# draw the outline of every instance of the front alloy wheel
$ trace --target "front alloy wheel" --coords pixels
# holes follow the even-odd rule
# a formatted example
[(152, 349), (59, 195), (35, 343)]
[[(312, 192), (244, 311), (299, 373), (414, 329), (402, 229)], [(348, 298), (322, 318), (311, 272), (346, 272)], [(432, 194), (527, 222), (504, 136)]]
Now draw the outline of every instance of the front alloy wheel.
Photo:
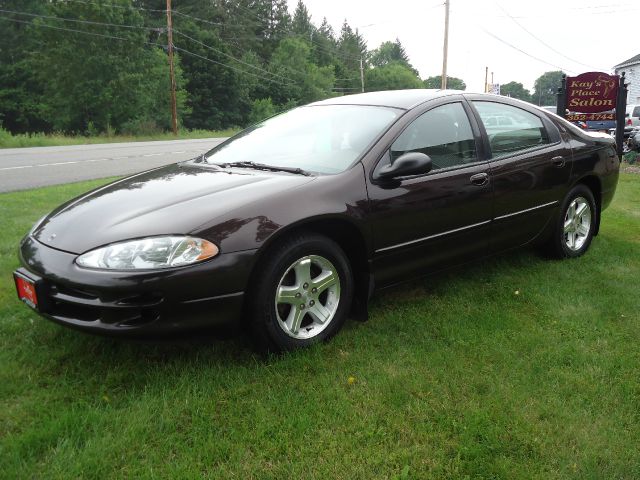
[(330, 323), (338, 309), (340, 298), (340, 280), (336, 267), (327, 259), (319, 255), (308, 255), (297, 260), (289, 267), (281, 279), (276, 292), (275, 304), (276, 314), (279, 325), (286, 334), (294, 338), (303, 340), (313, 338), (322, 332)]
[(295, 235), (279, 243), (264, 253), (263, 260), (258, 266), (248, 297), (251, 328), (256, 345), (261, 350), (274, 351), (293, 350), (326, 340), (339, 331), (345, 321), (350, 309), (353, 293), (353, 277), (349, 261), (341, 247), (332, 240), (318, 234), (304, 233)]

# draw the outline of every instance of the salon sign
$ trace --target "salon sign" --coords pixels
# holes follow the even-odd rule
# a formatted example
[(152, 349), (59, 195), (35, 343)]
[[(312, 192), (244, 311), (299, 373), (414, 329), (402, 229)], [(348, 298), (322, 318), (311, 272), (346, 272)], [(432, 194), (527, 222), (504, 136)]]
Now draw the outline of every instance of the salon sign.
[[(566, 107), (572, 114), (598, 114), (599, 119), (604, 120), (603, 115), (612, 120), (615, 119), (614, 113), (601, 113), (613, 111), (616, 107), (619, 80), (619, 76), (615, 75), (610, 75), (600, 72), (587, 72), (574, 77), (566, 77), (567, 100)], [(587, 117), (596, 116), (597, 115), (585, 115), (585, 119), (592, 119)]]

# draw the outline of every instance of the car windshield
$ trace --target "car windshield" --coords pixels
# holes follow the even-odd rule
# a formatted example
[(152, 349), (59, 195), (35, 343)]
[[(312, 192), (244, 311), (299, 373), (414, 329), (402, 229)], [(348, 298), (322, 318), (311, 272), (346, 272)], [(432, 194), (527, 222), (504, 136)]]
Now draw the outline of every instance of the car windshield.
[(400, 114), (401, 110), (388, 107), (353, 105), (325, 105), (300, 107), (258, 123), (207, 153), (204, 157), (207, 163), (219, 165), (249, 162), (278, 167), (297, 168), (307, 171), (329, 174), (342, 172), (351, 166), (364, 152), (367, 148)]

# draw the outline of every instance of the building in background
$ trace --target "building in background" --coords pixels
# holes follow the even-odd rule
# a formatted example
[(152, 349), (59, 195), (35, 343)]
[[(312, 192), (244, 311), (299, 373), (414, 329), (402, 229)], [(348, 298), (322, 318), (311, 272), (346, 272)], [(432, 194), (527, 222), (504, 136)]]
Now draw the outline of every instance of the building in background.
[(628, 84), (627, 104), (640, 104), (640, 54), (622, 62), (614, 67), (615, 74), (619, 75), (623, 72), (626, 72), (626, 81)]

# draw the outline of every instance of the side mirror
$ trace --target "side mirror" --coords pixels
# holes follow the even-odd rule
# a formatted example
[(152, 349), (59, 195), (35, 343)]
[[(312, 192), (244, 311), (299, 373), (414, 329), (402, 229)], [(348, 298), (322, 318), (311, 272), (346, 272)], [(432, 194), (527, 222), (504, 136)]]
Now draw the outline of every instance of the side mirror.
[(408, 152), (397, 158), (394, 162), (381, 168), (377, 173), (376, 178), (383, 180), (393, 179), (398, 177), (428, 173), (432, 168), (432, 160), (428, 155), (418, 152)]

